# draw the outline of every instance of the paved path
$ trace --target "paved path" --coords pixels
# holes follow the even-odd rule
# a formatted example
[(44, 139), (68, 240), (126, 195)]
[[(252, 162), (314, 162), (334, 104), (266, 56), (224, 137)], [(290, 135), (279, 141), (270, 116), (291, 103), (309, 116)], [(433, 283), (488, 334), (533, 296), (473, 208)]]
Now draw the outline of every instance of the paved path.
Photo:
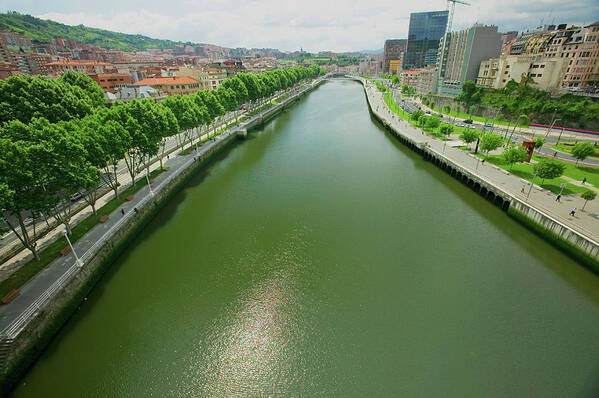
[[(588, 203), (584, 211), (580, 211), (585, 201), (578, 195), (563, 195), (560, 203), (555, 201), (556, 195), (545, 190), (532, 189), (530, 196), (527, 200), (528, 183), (513, 175), (493, 165), (480, 163), (480, 159), (474, 157), (465, 151), (445, 145), (443, 141), (430, 137), (392, 112), (384, 102), (382, 93), (371, 83), (366, 80), (365, 85), (367, 94), (373, 111), (399, 131), (409, 136), (419, 143), (427, 143), (430, 147), (443, 154), (454, 162), (500, 187), (513, 196), (522, 200), (546, 214), (593, 240), (599, 243), (599, 200), (595, 200)], [(578, 210), (573, 218), (568, 214), (575, 206)], [(525, 184), (527, 186), (524, 194), (520, 191)]]
[[(47, 299), (58, 285), (58, 281), (68, 278), (78, 270), (73, 254), (70, 253), (57, 259), (46, 267), (24, 286), (20, 289), (21, 293), (11, 303), (0, 306), (0, 330), (4, 336), (14, 336), (20, 329), (15, 325), (20, 325), (37, 311), (38, 303), (45, 303)], [(75, 252), (86, 260), (93, 257), (94, 253), (104, 241), (132, 218), (135, 213), (134, 208), (142, 206), (139, 204), (151, 199), (149, 187), (146, 186), (139, 190), (135, 195), (132, 201), (126, 202), (112, 213), (106, 222), (97, 225), (78, 241), (74, 245)], [(214, 142), (210, 141), (206, 142), (193, 153), (186, 156), (172, 156), (163, 164), (170, 169), (158, 175), (152, 184), (155, 189), (160, 189), (162, 183), (172, 176), (181, 172), (192, 165), (195, 157), (208, 151), (221, 140), (250, 124), (256, 119), (262, 118), (265, 112), (261, 112), (236, 126), (229, 129), (215, 138)], [(301, 94), (317, 84), (318, 80), (311, 83), (303, 84)], [(274, 106), (283, 106), (294, 99), (294, 95), (290, 96)], [(124, 210), (125, 216), (120, 211)]]

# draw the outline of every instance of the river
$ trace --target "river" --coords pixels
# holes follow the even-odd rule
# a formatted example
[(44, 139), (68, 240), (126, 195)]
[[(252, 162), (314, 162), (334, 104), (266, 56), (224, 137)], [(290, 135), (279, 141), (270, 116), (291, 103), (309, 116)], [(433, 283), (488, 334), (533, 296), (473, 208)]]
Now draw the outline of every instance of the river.
[(397, 142), (371, 119), (361, 85), (340, 79), (323, 85), (284, 113), (218, 157), (167, 204), (105, 276), (14, 391), (14, 397), (124, 397), (269, 396), (344, 397), (351, 396), (458, 397), (592, 397), (599, 393), (599, 278), (510, 219), (501, 210)]

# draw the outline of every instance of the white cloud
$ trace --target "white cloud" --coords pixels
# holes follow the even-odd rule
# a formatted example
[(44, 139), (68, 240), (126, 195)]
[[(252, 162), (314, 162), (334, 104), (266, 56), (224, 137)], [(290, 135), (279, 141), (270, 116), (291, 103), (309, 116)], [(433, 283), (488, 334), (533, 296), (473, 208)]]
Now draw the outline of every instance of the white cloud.
[[(269, 47), (291, 50), (302, 48), (311, 51), (325, 50), (342, 51), (381, 48), (385, 39), (407, 37), (409, 14), (413, 12), (444, 9), (445, 1), (415, 3), (407, 0), (375, 0), (363, 1), (351, 0), (330, 2), (311, 0), (295, 2), (277, 0), (223, 1), (162, 0), (130, 1), (107, 0), (100, 9), (96, 1), (81, 1), (76, 4), (70, 3), (70, 9), (61, 9), (60, 2), (51, 8), (58, 11), (39, 13), (24, 10), (40, 17), (74, 25), (79, 24), (127, 33), (142, 34), (158, 38), (208, 43), (232, 47)], [(594, 0), (577, 0), (565, 2), (561, 0), (536, 0), (532, 3), (519, 0), (480, 0), (470, 6), (456, 5), (454, 28), (458, 29), (466, 27), (476, 22), (498, 25), (501, 31), (533, 28), (541, 23), (589, 23), (599, 20), (599, 3)]]

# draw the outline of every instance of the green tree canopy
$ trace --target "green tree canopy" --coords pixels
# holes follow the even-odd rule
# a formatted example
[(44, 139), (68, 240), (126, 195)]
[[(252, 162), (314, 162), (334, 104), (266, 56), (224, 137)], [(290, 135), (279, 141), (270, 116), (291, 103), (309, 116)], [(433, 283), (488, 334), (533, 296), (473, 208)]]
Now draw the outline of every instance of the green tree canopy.
[(513, 164), (525, 161), (528, 157), (526, 149), (522, 147), (511, 146), (503, 152), (503, 157), (506, 162), (510, 165), (510, 170), (513, 168)]
[(572, 155), (576, 158), (578, 164), (578, 161), (582, 161), (594, 153), (595, 149), (593, 144), (589, 142), (579, 142), (574, 145), (571, 151)]
[(534, 166), (534, 170), (536, 175), (544, 180), (545, 179), (551, 179), (556, 178), (561, 176), (565, 170), (566, 165), (562, 163), (552, 159), (543, 159)]

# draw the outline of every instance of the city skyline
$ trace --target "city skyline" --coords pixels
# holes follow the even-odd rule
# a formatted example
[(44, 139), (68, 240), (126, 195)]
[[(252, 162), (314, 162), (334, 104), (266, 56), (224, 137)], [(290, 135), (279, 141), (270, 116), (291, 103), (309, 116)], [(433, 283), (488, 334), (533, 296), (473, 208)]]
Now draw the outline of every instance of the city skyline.
[[(67, 5), (63, 3), (7, 0), (2, 12), (15, 11), (71, 25), (83, 25), (126, 33), (141, 34), (155, 38), (213, 44), (226, 47), (275, 48), (285, 51), (305, 50), (310, 52), (327, 51), (343, 52), (381, 49), (386, 38), (407, 38), (410, 13), (445, 9), (445, 1), (439, 1), (420, 6), (405, 2), (392, 2), (385, 0), (377, 0), (366, 3), (353, 1), (342, 7), (308, 1), (301, 4), (280, 4), (270, 0), (248, 2), (241, 5), (230, 1), (211, 1), (202, 3), (176, 2), (166, 9), (162, 3), (150, 1), (119, 2), (112, 0), (104, 2), (102, 9), (98, 11), (96, 2), (84, 1)], [(453, 30), (463, 29), (477, 22), (498, 25), (500, 32), (532, 29), (542, 24), (563, 23), (584, 25), (599, 20), (599, 4), (592, 1), (582, 0), (565, 3), (554, 0), (547, 0), (529, 4), (511, 0), (498, 4), (488, 1), (480, 1), (469, 6), (457, 5)]]

